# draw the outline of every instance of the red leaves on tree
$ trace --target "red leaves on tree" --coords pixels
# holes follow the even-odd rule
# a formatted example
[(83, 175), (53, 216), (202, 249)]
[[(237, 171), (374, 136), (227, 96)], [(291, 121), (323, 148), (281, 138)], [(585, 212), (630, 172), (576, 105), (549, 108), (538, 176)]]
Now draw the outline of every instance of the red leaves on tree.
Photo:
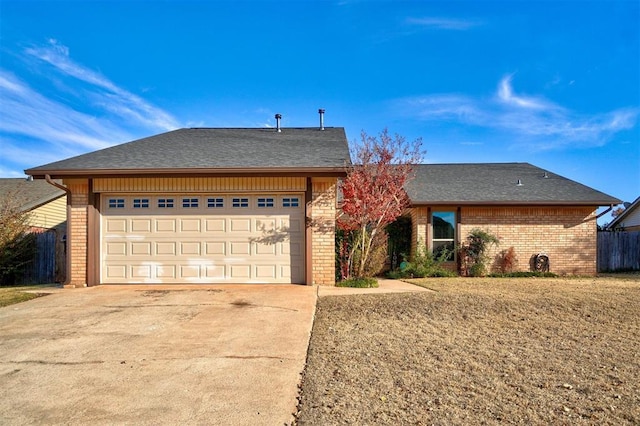
[(364, 131), (361, 135), (361, 142), (352, 149), (353, 164), (347, 169), (348, 173), (341, 186), (343, 197), (342, 211), (337, 221), (338, 227), (347, 233), (347, 239), (343, 240), (340, 254), (347, 271), (341, 270), (341, 274), (344, 278), (353, 276), (361, 277), (375, 269), (371, 267), (369, 257), (378, 245), (383, 244), (384, 228), (399, 217), (410, 203), (403, 186), (412, 178), (412, 165), (420, 163), (422, 155), (420, 138), (408, 145), (403, 137), (396, 135), (392, 138), (385, 128), (377, 138), (368, 136)]
[(398, 218), (409, 204), (409, 200), (404, 190), (404, 186), (412, 176), (412, 165), (418, 163), (421, 158), (421, 140), (419, 139), (408, 145), (403, 137), (396, 135), (392, 139), (385, 128), (380, 134), (378, 138), (368, 136), (364, 131), (361, 135), (361, 144), (355, 147), (354, 154), (354, 164), (348, 169), (348, 174), (342, 185), (343, 201), (342, 210), (343, 214), (338, 223), (341, 229), (346, 230), (362, 229), (364, 227), (372, 227), (385, 226)]

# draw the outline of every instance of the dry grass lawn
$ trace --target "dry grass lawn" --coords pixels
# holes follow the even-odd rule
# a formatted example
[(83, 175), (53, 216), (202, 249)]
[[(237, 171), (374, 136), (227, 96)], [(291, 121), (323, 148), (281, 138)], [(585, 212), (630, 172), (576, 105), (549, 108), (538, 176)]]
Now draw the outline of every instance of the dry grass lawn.
[(610, 424), (640, 424), (640, 275), (623, 276), (573, 279), (426, 279), (414, 281), (435, 291), (430, 293), (323, 297), (319, 301), (302, 388), (298, 425), (361, 424)]

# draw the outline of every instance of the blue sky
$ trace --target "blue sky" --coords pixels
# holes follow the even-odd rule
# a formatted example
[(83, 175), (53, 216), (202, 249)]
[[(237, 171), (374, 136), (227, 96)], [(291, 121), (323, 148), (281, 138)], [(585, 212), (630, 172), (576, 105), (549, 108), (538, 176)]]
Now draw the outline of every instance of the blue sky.
[(350, 141), (359, 137), (361, 129), (373, 135), (385, 127), (412, 140), (422, 136), (428, 163), (491, 162), (528, 162), (590, 186), (628, 202), (640, 196), (640, 2), (636, 1), (350, 1), (136, 1), (0, 1), (0, 177), (23, 176), (23, 169), (180, 127), (274, 127), (274, 113), (282, 113), (284, 127), (317, 126), (317, 108), (326, 108), (325, 125), (345, 127)]

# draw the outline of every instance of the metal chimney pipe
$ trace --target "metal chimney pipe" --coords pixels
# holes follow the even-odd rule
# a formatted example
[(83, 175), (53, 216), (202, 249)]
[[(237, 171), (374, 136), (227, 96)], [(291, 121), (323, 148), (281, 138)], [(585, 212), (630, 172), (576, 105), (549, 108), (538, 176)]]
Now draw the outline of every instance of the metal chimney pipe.
[(318, 110), (320, 117), (320, 130), (325, 130), (324, 125), (324, 115), (325, 111), (324, 109), (320, 109)]
[(276, 124), (277, 132), (281, 132), (281, 128), (280, 121), (282, 117), (282, 115), (278, 113), (279, 114), (275, 114)]

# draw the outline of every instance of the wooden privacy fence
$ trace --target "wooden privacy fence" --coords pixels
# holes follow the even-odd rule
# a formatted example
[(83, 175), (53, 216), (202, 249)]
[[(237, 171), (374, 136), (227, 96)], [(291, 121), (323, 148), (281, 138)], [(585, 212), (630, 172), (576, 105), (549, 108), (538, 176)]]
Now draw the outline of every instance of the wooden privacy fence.
[(597, 266), (598, 272), (626, 271), (633, 270), (640, 270), (640, 231), (634, 231), (630, 232), (598, 232), (597, 240), (598, 258)]
[(56, 232), (52, 230), (47, 232), (35, 233), (35, 241), (36, 249), (34, 257), (31, 264), (27, 267), (22, 278), (20, 280), (19, 284), (38, 284), (51, 283), (55, 282), (56, 276)]

